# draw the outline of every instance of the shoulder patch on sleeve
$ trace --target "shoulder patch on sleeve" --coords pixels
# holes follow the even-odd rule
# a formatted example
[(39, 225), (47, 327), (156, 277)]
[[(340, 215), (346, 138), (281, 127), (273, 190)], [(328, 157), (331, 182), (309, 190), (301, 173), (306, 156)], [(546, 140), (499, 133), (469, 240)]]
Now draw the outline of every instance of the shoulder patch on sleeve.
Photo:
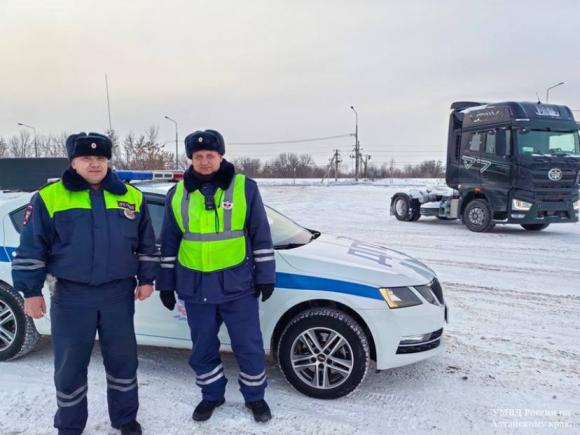
[(25, 213), (23, 219), (23, 225), (27, 225), (29, 222), (33, 212), (33, 206), (31, 202), (26, 208)]

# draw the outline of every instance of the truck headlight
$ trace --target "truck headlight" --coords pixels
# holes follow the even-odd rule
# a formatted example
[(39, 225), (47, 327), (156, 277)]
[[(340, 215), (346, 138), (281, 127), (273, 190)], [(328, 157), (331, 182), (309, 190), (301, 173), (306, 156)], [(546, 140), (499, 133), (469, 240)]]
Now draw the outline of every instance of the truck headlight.
[(517, 199), (513, 198), (515, 199), (512, 199), (512, 210), (523, 211), (528, 211), (532, 208), (532, 203)]
[(421, 300), (407, 287), (383, 287), (379, 289), (379, 290), (384, 299), (390, 308), (392, 309), (408, 307), (422, 304)]
[(576, 202), (575, 200), (574, 206), (574, 210), (580, 210), (580, 200), (579, 198)]

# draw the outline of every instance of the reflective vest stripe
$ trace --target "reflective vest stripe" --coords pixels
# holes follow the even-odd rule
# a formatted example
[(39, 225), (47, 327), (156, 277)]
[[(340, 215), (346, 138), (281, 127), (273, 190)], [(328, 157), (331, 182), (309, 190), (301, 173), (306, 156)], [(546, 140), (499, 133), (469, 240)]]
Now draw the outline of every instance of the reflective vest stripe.
[[(233, 199), (235, 182), (233, 180), (225, 193), (224, 202), (223, 204), (225, 204), (223, 213), (224, 219), (224, 233), (228, 233), (231, 232), (232, 226), (232, 208), (231, 206)], [(240, 237), (232, 235), (231, 237)]]
[(245, 236), (244, 230), (239, 230), (237, 231), (226, 231), (218, 233), (201, 234), (199, 233), (185, 233), (183, 236), (184, 239), (190, 241), (206, 242), (211, 241), (220, 241), (233, 239)]

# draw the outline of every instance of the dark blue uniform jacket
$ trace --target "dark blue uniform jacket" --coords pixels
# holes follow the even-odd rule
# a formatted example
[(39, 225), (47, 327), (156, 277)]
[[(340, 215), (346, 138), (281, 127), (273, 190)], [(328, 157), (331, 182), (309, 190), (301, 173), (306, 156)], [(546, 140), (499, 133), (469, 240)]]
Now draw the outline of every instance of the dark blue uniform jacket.
[[(161, 236), (161, 270), (156, 284), (158, 290), (175, 290), (181, 299), (199, 303), (220, 303), (234, 300), (255, 292), (255, 284), (275, 284), (275, 266), (273, 244), (267, 216), (256, 182), (246, 177), (245, 191), (247, 207), (245, 224), (246, 238), (246, 259), (242, 264), (223, 270), (212, 272), (200, 272), (183, 267), (176, 260), (182, 235), (171, 208), (171, 202), (176, 188), (171, 189), (166, 198), (164, 219)], [(219, 170), (211, 180), (203, 180), (193, 172), (191, 167), (184, 173), (184, 184), (187, 191), (192, 192), (199, 189), (204, 196), (213, 196), (218, 187), (224, 190), (228, 188), (235, 174), (234, 166), (224, 159)]]
[(101, 190), (93, 190), (86, 181), (73, 170), (69, 168), (63, 175), (62, 181), (65, 188), (71, 191), (90, 190), (91, 209), (74, 208), (57, 212), (51, 219), (40, 193), (35, 194), (31, 200), (21, 235), (21, 241), (12, 265), (14, 288), (28, 297), (40, 295), (47, 272), (59, 279), (92, 286), (97, 286), (117, 280), (137, 277), (140, 284), (152, 284), (155, 279), (159, 265), (156, 253), (155, 238), (147, 207), (143, 199), (140, 212), (128, 213), (118, 208), (106, 209), (103, 189), (114, 195), (122, 195), (134, 187), (123, 184), (110, 170), (103, 181)]

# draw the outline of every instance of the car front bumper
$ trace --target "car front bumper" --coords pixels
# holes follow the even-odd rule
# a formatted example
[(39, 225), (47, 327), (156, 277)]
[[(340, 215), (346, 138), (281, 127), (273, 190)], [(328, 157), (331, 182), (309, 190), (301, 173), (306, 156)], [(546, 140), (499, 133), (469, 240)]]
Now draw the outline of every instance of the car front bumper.
[[(443, 352), (445, 347), (444, 326), (448, 317), (448, 306), (442, 305), (424, 304), (412, 307), (396, 309), (381, 309), (365, 310), (361, 312), (374, 340), (376, 352), (376, 369), (381, 370), (408, 365), (431, 357)], [(410, 343), (408, 338), (424, 334), (426, 339)]]

